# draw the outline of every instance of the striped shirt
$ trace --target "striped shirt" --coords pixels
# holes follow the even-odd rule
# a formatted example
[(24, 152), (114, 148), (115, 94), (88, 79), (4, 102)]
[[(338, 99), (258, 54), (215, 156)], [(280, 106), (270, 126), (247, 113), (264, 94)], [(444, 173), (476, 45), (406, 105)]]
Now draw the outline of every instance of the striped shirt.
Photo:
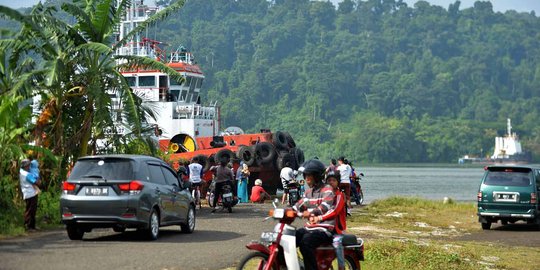
[[(293, 207), (298, 213), (298, 215), (302, 215), (303, 211), (307, 211), (316, 216), (323, 215), (332, 209), (336, 198), (333, 189), (330, 185), (326, 185), (321, 183), (320, 185), (309, 189), (305, 192), (305, 196), (296, 203)], [(325, 229), (329, 232), (333, 232), (335, 224), (335, 218), (330, 220), (326, 220), (316, 224), (305, 223), (305, 227), (308, 229)]]

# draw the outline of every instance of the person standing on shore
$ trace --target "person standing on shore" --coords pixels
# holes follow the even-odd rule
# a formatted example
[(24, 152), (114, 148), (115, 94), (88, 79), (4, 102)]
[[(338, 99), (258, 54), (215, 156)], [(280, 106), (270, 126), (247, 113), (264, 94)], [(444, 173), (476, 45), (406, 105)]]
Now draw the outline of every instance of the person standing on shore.
[(240, 175), (239, 179), (237, 176), (238, 184), (238, 198), (240, 203), (248, 203), (249, 201), (247, 187), (248, 187), (248, 183), (250, 172), (248, 167), (246, 163), (242, 164), (242, 170), (240, 171)]
[(351, 188), (350, 181), (351, 171), (351, 167), (347, 164), (345, 163), (345, 159), (342, 155), (338, 160), (339, 165), (337, 169), (339, 171), (341, 180), (339, 185), (340, 189), (342, 189), (345, 195), (346, 199), (347, 210), (347, 214), (350, 215), (350, 208), (352, 208), (351, 201)]
[(39, 181), (38, 176), (30, 172), (30, 168), (31, 162), (29, 159), (23, 159), (21, 162), (21, 167), (19, 172), (19, 176), (21, 191), (26, 204), (24, 215), (24, 226), (27, 231), (36, 231), (36, 215), (38, 204), (38, 191), (33, 185), (39, 185)]

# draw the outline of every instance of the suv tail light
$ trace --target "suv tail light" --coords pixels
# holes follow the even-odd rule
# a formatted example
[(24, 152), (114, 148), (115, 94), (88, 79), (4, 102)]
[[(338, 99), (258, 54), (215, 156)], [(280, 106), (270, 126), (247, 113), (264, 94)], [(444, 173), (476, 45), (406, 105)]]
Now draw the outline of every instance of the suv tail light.
[(67, 182), (68, 181), (63, 181), (62, 184), (62, 189), (64, 194), (74, 194), (75, 192), (76, 184)]
[(480, 192), (482, 191), (478, 192), (477, 197), (477, 199), (479, 202), (482, 201), (482, 192)]
[(537, 194), (535, 193), (531, 193), (531, 203), (533, 204), (537, 203)]
[(144, 186), (144, 185), (141, 181), (135, 180), (128, 183), (120, 184), (118, 186), (122, 194), (128, 194), (126, 193), (133, 194), (137, 194), (141, 192)]

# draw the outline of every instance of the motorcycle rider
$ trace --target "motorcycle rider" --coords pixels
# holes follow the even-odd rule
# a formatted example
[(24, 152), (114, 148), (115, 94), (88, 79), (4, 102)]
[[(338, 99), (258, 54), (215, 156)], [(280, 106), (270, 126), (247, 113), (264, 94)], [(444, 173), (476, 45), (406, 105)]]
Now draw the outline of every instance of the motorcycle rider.
[(219, 196), (223, 194), (223, 187), (227, 184), (231, 186), (231, 189), (235, 200), (237, 200), (236, 189), (233, 184), (234, 174), (232, 170), (227, 166), (228, 162), (227, 158), (221, 158), (219, 166), (213, 166), (209, 169), (214, 172), (215, 178), (215, 182), (214, 195), (213, 201), (214, 209), (211, 211), (214, 212), (219, 208), (217, 204)]
[(202, 185), (203, 169), (202, 165), (199, 162), (199, 161), (198, 157), (193, 157), (191, 163), (188, 165), (186, 174), (189, 175), (189, 181), (191, 182), (191, 186), (190, 188), (192, 192), (198, 185), (199, 187)]
[(285, 204), (286, 201), (288, 196), (289, 191), (288, 184), (295, 179), (294, 175), (294, 171), (291, 167), (290, 161), (286, 161), (280, 173), (280, 177), (282, 182), (283, 190), (283, 194), (281, 204)]
[[(323, 183), (323, 179), (325, 171), (325, 165), (318, 160), (314, 159), (305, 162), (299, 170), (304, 176), (304, 178), (308, 184), (309, 188), (305, 193), (304, 197), (294, 205), (293, 209), (297, 211), (298, 215), (304, 218), (314, 217), (323, 215), (332, 209), (335, 199), (335, 194), (332, 187)], [(304, 259), (305, 270), (317, 270), (316, 254), (315, 254), (316, 248), (324, 244), (331, 244), (333, 238), (332, 233), (336, 222), (334, 218), (329, 220), (321, 221), (314, 223), (309, 222), (305, 224), (304, 228), (301, 228), (296, 231), (296, 245), (299, 247)]]
[(345, 269), (345, 264), (343, 246), (342, 244), (343, 234), (346, 229), (345, 195), (339, 190), (340, 177), (339, 173), (332, 170), (327, 172), (326, 183), (330, 185), (333, 189), (335, 194), (336, 194), (336, 198), (331, 210), (322, 215), (316, 216), (310, 216), (309, 222), (313, 224), (323, 221), (335, 219), (336, 223), (334, 229), (333, 243), (332, 243), (335, 249), (337, 261), (338, 261), (338, 269), (341, 270)]

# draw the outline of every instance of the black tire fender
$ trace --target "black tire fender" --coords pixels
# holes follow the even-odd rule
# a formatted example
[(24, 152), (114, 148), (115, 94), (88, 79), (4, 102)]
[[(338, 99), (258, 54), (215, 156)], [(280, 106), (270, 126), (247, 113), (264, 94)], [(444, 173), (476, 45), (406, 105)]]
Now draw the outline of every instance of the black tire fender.
[(290, 151), (290, 153), (293, 157), (295, 161), (295, 166), (292, 168), (295, 169), (295, 170), (304, 163), (305, 159), (304, 152), (299, 148), (292, 148)]
[(286, 133), (279, 131), (277, 131), (277, 132), (273, 134), (273, 143), (277, 149), (289, 150), (289, 143), (287, 139)]
[(249, 166), (253, 166), (255, 163), (255, 152), (253, 148), (249, 146), (241, 145), (238, 150), (237, 153), (238, 158), (242, 160), (243, 160), (244, 163)]
[(289, 132), (283, 132), (285, 135), (289, 148), (295, 148), (296, 146), (296, 144), (294, 140), (290, 134)]
[(235, 154), (229, 149), (220, 149), (215, 155), (215, 161), (216, 163), (220, 163), (222, 158), (223, 158), (227, 159), (227, 163), (231, 161), (235, 156)]
[(266, 164), (271, 162), (275, 159), (276, 153), (276, 152), (272, 143), (267, 142), (262, 142), (255, 145), (255, 154), (257, 158), (260, 162), (262, 164)]

